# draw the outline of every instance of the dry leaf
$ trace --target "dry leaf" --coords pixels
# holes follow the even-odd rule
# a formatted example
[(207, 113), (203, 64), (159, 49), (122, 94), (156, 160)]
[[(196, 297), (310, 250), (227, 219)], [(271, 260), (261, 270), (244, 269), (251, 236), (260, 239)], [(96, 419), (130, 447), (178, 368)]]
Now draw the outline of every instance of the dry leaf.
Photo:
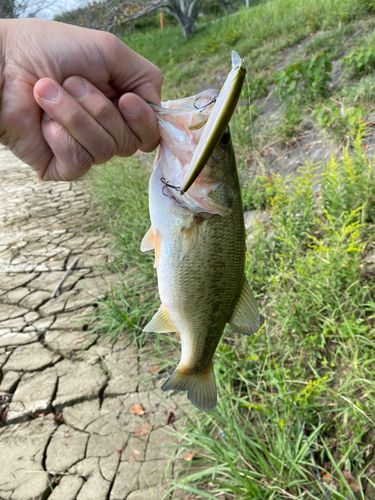
[(356, 480), (351, 473), (347, 471), (343, 471), (343, 475), (347, 482), (349, 486), (352, 491), (359, 491), (360, 489), (359, 483)]
[(192, 452), (189, 452), (183, 459), (183, 460), (188, 462), (192, 460), (196, 455)]
[(81, 338), (79, 338), (74, 341), (74, 344), (83, 342), (84, 340), (85, 342), (85, 337)]
[(146, 435), (150, 432), (151, 428), (151, 426), (150, 424), (146, 424), (142, 426), (137, 428), (134, 432), (133, 435), (138, 437), (141, 436)]
[(330, 474), (328, 473), (323, 473), (322, 476), (321, 476), (324, 483), (328, 484), (331, 482), (331, 478), (332, 479)]
[(160, 369), (160, 366), (152, 366), (149, 370), (149, 372), (153, 373), (157, 373)]
[(140, 455), (141, 453), (139, 450), (133, 449), (133, 451), (136, 455)]
[(136, 461), (136, 459), (132, 456), (130, 456), (127, 461), (129, 462)]
[(131, 412), (137, 415), (139, 415), (141, 416), (145, 414), (145, 411), (142, 405), (135, 405), (131, 407)]

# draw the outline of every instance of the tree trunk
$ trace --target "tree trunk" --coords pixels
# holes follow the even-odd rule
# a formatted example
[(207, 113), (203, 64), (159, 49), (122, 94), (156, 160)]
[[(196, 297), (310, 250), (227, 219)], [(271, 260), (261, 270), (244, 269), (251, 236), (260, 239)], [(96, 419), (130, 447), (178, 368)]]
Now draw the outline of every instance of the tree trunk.
[(179, 17), (178, 21), (182, 31), (183, 37), (185, 38), (190, 35), (193, 35), (195, 32), (195, 25), (193, 17), (188, 17), (188, 16), (181, 13), (181, 17)]
[(184, 38), (195, 33), (195, 25), (193, 15), (193, 11), (194, 7), (198, 0), (190, 0), (180, 1), (179, 3), (175, 0), (166, 0), (164, 6), (163, 11), (175, 18), (178, 22), (183, 34)]

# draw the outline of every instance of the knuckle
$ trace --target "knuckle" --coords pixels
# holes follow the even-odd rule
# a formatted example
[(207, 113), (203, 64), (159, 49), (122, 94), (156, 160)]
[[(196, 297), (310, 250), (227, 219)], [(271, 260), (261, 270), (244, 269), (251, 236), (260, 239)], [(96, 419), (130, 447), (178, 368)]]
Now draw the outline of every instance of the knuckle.
[(92, 166), (92, 159), (88, 152), (62, 127), (57, 123), (53, 130), (54, 139), (58, 150), (60, 150), (62, 158), (64, 158), (64, 163), (72, 168), (77, 170), (80, 172), (86, 172)]
[(138, 150), (140, 146), (140, 142), (138, 138), (137, 139), (136, 136), (127, 137), (125, 137), (122, 146), (117, 153), (118, 156), (125, 157), (129, 157), (135, 154), (137, 150)]
[(153, 65), (152, 74), (152, 80), (158, 88), (161, 88), (163, 83), (163, 76), (161, 71), (157, 66)]
[(84, 116), (81, 109), (79, 108), (76, 109), (72, 108), (66, 118), (66, 128), (69, 130), (78, 130), (83, 127), (85, 126), (85, 121)]
[(70, 149), (69, 147), (70, 154), (70, 158), (66, 161), (70, 166), (77, 170), (81, 173), (88, 171), (93, 163), (92, 159), (88, 152), (72, 138), (70, 142)]
[(109, 121), (111, 117), (111, 111), (113, 111), (113, 104), (109, 101), (107, 101), (103, 99), (98, 102), (92, 112), (92, 115), (95, 120), (99, 123), (103, 123), (104, 124), (108, 122), (106, 121)]
[(112, 137), (108, 137), (101, 142), (101, 143), (97, 148), (97, 150), (93, 156), (95, 164), (100, 164), (104, 163), (112, 158), (117, 152), (117, 145)]

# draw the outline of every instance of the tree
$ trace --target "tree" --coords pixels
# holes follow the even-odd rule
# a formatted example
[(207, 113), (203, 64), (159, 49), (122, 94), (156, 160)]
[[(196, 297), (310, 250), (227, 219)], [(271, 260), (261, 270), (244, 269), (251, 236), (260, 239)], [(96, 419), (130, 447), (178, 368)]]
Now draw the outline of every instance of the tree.
[(52, 6), (56, 3), (56, 0), (50, 0), (49, 3), (44, 0), (0, 0), (0, 18), (4, 19), (5, 18), (31, 17), (35, 17), (41, 10), (46, 9)]
[(194, 17), (194, 8), (199, 0), (142, 0), (142, 4), (137, 0), (108, 0), (104, 2), (97, 2), (89, 3), (87, 8), (64, 14), (56, 17), (55, 20), (63, 20), (66, 22), (74, 22), (87, 27), (115, 32), (117, 27), (138, 19), (154, 11), (159, 11), (169, 15), (175, 19), (181, 28), (184, 37), (194, 34), (195, 30)]

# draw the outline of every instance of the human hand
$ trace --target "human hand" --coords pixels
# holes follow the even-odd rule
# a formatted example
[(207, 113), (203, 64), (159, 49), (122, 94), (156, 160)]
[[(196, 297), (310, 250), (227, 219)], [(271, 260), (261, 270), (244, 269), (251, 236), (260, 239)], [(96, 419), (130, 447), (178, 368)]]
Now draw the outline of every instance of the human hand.
[(103, 163), (113, 156), (132, 156), (138, 149), (150, 153), (160, 142), (155, 114), (145, 101), (151, 101), (159, 104), (162, 77), (158, 68), (133, 51), (112, 34), (39, 19), (0, 20), (1, 76), (0, 141), (12, 150), (14, 154), (34, 169), (42, 180), (75, 180), (85, 174), (93, 164)]

